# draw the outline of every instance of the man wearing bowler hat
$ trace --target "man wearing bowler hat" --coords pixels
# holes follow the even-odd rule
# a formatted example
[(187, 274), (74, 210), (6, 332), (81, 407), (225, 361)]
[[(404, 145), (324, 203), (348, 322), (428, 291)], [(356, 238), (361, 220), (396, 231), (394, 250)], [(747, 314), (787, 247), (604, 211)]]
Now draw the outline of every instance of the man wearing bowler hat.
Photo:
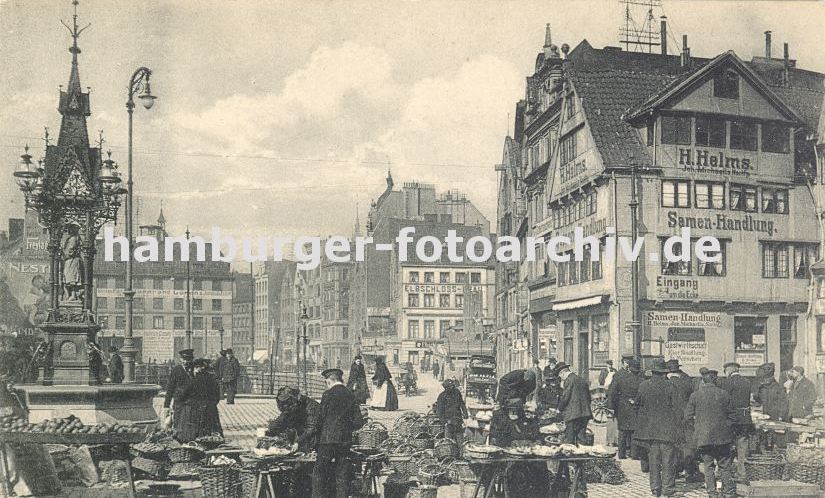
[(723, 367), (726, 377), (719, 380), (717, 385), (728, 393), (731, 397), (736, 417), (733, 427), (736, 451), (736, 481), (745, 484), (747, 480), (745, 462), (749, 454), (749, 439), (755, 428), (751, 416), (751, 382), (740, 374), (740, 365), (735, 362), (727, 362)]
[(684, 470), (687, 483), (702, 482), (703, 478), (700, 474), (696, 452), (694, 444), (692, 431), (684, 422), (684, 411), (690, 396), (694, 391), (695, 385), (693, 380), (681, 370), (681, 366), (678, 359), (672, 359), (665, 362), (668, 369), (668, 381), (674, 386), (675, 394), (674, 400), (676, 413), (679, 424), (677, 431), (679, 437), (676, 450), (676, 475)]
[(350, 466), (348, 455), (352, 440), (352, 433), (362, 427), (365, 422), (361, 414), (359, 405), (353, 394), (343, 383), (343, 370), (336, 368), (329, 368), (321, 373), (325, 380), (327, 388), (321, 399), (318, 421), (318, 435), (317, 456), (312, 476), (312, 498), (334, 497), (339, 498), (347, 498)]
[(590, 390), (587, 381), (570, 371), (570, 366), (562, 362), (557, 364), (553, 371), (562, 381), (562, 392), (559, 402), (558, 409), (565, 424), (564, 443), (578, 444), (583, 442), (588, 422), (592, 418)]
[(181, 364), (176, 365), (172, 368), (166, 388), (166, 393), (164, 401), (164, 419), (172, 409), (173, 430), (176, 435), (188, 432), (185, 424), (189, 424), (192, 419), (191, 412), (191, 406), (187, 399), (193, 383), (195, 374), (193, 366), (194, 360), (194, 349), (185, 349), (178, 352), (181, 360)]

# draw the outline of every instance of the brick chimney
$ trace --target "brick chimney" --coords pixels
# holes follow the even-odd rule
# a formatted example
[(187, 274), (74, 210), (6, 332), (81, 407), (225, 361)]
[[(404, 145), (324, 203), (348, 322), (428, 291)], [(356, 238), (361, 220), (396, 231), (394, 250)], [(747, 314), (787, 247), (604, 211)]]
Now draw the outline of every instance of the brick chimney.
[(660, 18), (660, 35), (661, 55), (667, 55), (667, 17), (663, 15)]
[(690, 50), (688, 46), (687, 35), (683, 35), (683, 40), (682, 38), (683, 43), (681, 55), (681, 66), (684, 70), (690, 66)]
[(765, 57), (768, 59), (772, 58), (771, 57), (771, 51), (772, 47), (771, 38), (771, 34), (772, 32), (768, 30), (764, 32), (765, 36)]
[(783, 75), (783, 86), (789, 86), (789, 69), (790, 65), (789, 56), (789, 46), (787, 42), (784, 45), (784, 52)]

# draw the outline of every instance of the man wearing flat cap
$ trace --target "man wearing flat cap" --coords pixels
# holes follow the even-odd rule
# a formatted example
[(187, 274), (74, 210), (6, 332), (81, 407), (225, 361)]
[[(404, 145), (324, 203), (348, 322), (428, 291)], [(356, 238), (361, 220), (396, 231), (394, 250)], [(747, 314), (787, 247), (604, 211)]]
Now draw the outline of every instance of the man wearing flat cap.
[(269, 422), (266, 436), (285, 436), (290, 442), (298, 444), (298, 451), (309, 453), (315, 449), (316, 443), (320, 406), (318, 402), (301, 393), (297, 388), (285, 386), (280, 388), (276, 397), (276, 402), (280, 413), (277, 418)]
[(626, 459), (631, 453), (633, 436), (637, 423), (637, 409), (635, 403), (638, 392), (639, 386), (643, 380), (640, 374), (641, 368), (639, 361), (631, 357), (623, 360), (625, 368), (615, 375), (607, 393), (607, 402), (615, 417), (619, 433), (618, 444), (618, 459)]
[(173, 429), (176, 435), (186, 433), (186, 425), (191, 419), (191, 407), (186, 399), (194, 381), (194, 349), (185, 349), (178, 352), (181, 363), (172, 368), (169, 379), (167, 383), (164, 404), (164, 420), (171, 409), (172, 411)]
[(728, 393), (731, 397), (736, 417), (733, 427), (736, 451), (736, 482), (747, 483), (746, 469), (744, 464), (749, 454), (749, 439), (755, 428), (751, 416), (751, 382), (742, 376), (739, 371), (741, 367), (737, 362), (727, 362), (723, 366), (726, 377), (718, 380), (717, 385)]
[(238, 360), (234, 355), (233, 349), (229, 348), (224, 351), (226, 359), (222, 362), (220, 370), (221, 392), (226, 394), (226, 404), (233, 404), (237, 390), (237, 385), (241, 370), (240, 364)]
[(347, 498), (350, 475), (350, 463), (348, 459), (349, 450), (352, 443), (352, 433), (362, 427), (365, 422), (361, 414), (359, 405), (353, 394), (343, 383), (343, 370), (336, 368), (330, 368), (322, 372), (327, 388), (322, 397), (319, 411), (317, 456), (312, 476), (312, 498)]
[(775, 378), (775, 364), (771, 362), (761, 365), (757, 370), (757, 379), (758, 385), (757, 390), (754, 396), (754, 400), (762, 405), (762, 410), (763, 414), (768, 415), (770, 420), (783, 421), (787, 419), (788, 407), (786, 392), (783, 386)]
[(587, 381), (570, 371), (570, 366), (562, 362), (557, 364), (553, 371), (562, 381), (562, 393), (559, 400), (558, 409), (565, 424), (565, 431), (563, 437), (563, 443), (578, 444), (583, 442), (589, 420), (592, 418), (590, 389)]
[(651, 492), (654, 496), (672, 496), (675, 491), (675, 464), (676, 446), (680, 436), (675, 429), (681, 420), (676, 413), (677, 395), (673, 384), (668, 381), (666, 376), (670, 371), (664, 361), (658, 360), (651, 367), (652, 378), (640, 384), (637, 398), (638, 414), (638, 425), (633, 438), (647, 447), (647, 455), (649, 463), (649, 481)]
[(716, 371), (702, 367), (700, 371), (702, 379), (698, 389), (691, 395), (684, 413), (687, 424), (692, 426), (696, 445), (704, 466), (705, 486), (710, 496), (719, 496), (714, 492), (717, 488), (715, 465), (721, 473), (721, 498), (734, 498), (736, 494), (736, 486), (732, 477), (733, 452), (730, 445), (734, 440), (733, 425), (736, 421), (736, 414), (732, 400), (728, 392), (716, 385)]

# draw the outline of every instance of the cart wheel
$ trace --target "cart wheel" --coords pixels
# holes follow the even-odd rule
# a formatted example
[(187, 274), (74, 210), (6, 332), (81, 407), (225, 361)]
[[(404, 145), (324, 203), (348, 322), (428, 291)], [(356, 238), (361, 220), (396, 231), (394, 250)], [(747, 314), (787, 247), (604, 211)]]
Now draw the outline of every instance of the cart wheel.
[(607, 423), (609, 417), (610, 411), (607, 405), (606, 390), (600, 387), (591, 389), (591, 402), (592, 422), (598, 425), (603, 425)]

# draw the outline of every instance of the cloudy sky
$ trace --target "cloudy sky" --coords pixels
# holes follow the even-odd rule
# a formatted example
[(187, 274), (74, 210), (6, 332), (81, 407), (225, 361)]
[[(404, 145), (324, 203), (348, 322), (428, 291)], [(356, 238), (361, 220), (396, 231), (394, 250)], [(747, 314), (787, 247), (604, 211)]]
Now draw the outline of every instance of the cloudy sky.
[[(186, 224), (205, 234), (213, 224), (237, 235), (320, 235), (351, 232), (357, 205), (363, 217), (371, 199), (380, 196), (388, 167), (397, 183), (416, 180), (434, 183), (439, 190), (456, 189), (467, 193), (492, 221), (495, 214), (496, 175), (492, 166), (501, 160), (502, 145), (516, 101), (524, 95), (524, 81), (543, 42), (544, 23), (551, 22), (554, 43), (575, 45), (585, 38), (594, 46), (617, 45), (623, 10), (617, 0), (516, 2), (470, 1), (277, 1), (81, 0), (80, 25), (93, 24), (81, 37), (81, 82), (92, 89), (91, 136), (104, 129), (105, 145), (126, 170), (126, 86), (131, 73), (142, 64), (153, 69), (152, 89), (159, 98), (151, 112), (138, 108), (135, 114), (135, 191), (144, 201), (143, 223), (155, 218), (161, 199), (172, 231), (178, 234)], [(56, 136), (60, 118), (56, 111), (59, 85), (67, 84), (70, 39), (59, 19), (71, 20), (70, 0), (0, 0), (0, 60), (4, 61), (0, 97), (0, 231), (8, 218), (22, 215), (22, 200), (11, 175), (26, 142), (40, 155), (44, 125)], [(825, 72), (825, 4), (818, 2), (701, 2), (664, 0), (663, 12), (670, 19), (671, 48), (687, 33), (693, 55), (712, 56), (731, 48), (746, 60), (764, 51), (763, 30), (773, 30), (775, 55), (786, 40), (799, 66)]]

